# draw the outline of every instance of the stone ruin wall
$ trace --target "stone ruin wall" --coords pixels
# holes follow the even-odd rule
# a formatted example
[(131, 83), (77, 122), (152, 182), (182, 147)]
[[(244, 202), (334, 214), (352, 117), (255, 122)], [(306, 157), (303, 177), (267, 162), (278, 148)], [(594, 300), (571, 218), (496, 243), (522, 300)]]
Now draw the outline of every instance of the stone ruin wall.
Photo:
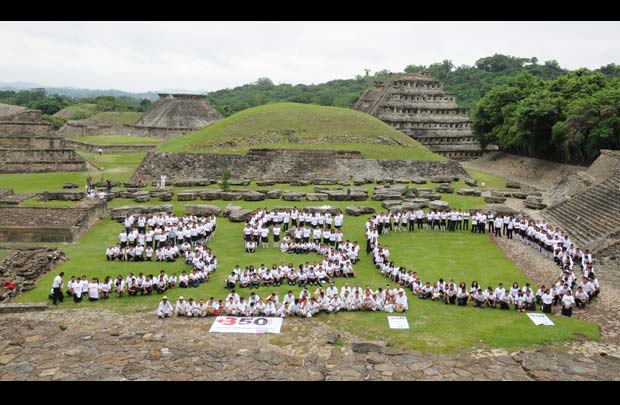
[(586, 173), (594, 178), (596, 183), (603, 181), (608, 178), (616, 172), (620, 170), (620, 151), (614, 150), (607, 150), (603, 149), (598, 157), (587, 170)]
[(52, 125), (48, 123), (19, 122), (10, 121), (0, 121), (0, 134), (17, 134), (29, 136), (50, 136), (53, 134), (52, 129)]
[(80, 141), (67, 139), (65, 143), (73, 148), (83, 150), (89, 152), (97, 152), (101, 148), (104, 153), (113, 153), (136, 152), (142, 152), (155, 151), (158, 147), (158, 145), (98, 145)]
[[(0, 302), (4, 303), (11, 302), (17, 295), (35, 288), (37, 279), (47, 273), (57, 265), (67, 260), (64, 253), (53, 249), (45, 248), (21, 248), (7, 257), (0, 263)], [(1, 286), (6, 281), (14, 283), (16, 288), (13, 292), (7, 288)]]
[(146, 181), (158, 181), (162, 174), (166, 174), (169, 181), (202, 178), (220, 179), (227, 170), (233, 178), (244, 178), (256, 180), (271, 180), (288, 181), (297, 179), (306, 180), (317, 178), (326, 178), (341, 181), (347, 181), (351, 179), (377, 179), (420, 176), (425, 177), (441, 175), (468, 177), (462, 166), (456, 162), (362, 159), (360, 152), (350, 151), (298, 150), (291, 149), (253, 149), (246, 155), (174, 153), (159, 153), (149, 152), (132, 177), (132, 181), (136, 182), (139, 175)]
[(75, 242), (98, 220), (106, 215), (107, 202), (99, 200), (87, 200), (73, 207), (0, 207), (0, 242)]

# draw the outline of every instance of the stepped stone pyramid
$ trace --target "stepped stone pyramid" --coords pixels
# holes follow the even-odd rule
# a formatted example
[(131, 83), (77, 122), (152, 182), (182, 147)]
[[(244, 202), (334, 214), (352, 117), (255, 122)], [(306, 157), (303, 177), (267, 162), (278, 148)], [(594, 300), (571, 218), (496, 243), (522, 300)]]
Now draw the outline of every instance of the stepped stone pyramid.
[(385, 81), (376, 81), (374, 87), (366, 91), (355, 104), (354, 109), (368, 113), (380, 119), (389, 125), (413, 138), (427, 147), (432, 151), (452, 160), (470, 160), (481, 156), (484, 151), (471, 132), (467, 109), (457, 107), (456, 102), (456, 95), (445, 93), (442, 83), (433, 79), (428, 71), (420, 73), (401, 73), (389, 75)]
[(53, 134), (52, 124), (41, 120), (41, 111), (12, 105), (0, 104), (0, 173), (50, 172), (65, 171), (87, 171), (86, 161), (67, 145), (63, 137)]
[[(607, 150), (589, 167), (588, 172), (592, 174), (597, 173), (595, 184), (567, 199), (551, 206), (542, 212), (544, 217), (552, 224), (559, 226), (562, 230), (566, 231), (576, 247), (583, 249), (587, 248), (597, 253), (599, 257), (613, 258), (620, 261), (620, 152)], [(602, 166), (606, 167), (606, 172), (601, 171)]]
[(148, 136), (158, 136), (162, 137), (178, 135), (203, 128), (223, 118), (223, 116), (209, 104), (205, 95), (180, 94), (169, 94), (161, 93), (159, 95), (160, 99), (146, 112), (132, 129), (139, 131)]

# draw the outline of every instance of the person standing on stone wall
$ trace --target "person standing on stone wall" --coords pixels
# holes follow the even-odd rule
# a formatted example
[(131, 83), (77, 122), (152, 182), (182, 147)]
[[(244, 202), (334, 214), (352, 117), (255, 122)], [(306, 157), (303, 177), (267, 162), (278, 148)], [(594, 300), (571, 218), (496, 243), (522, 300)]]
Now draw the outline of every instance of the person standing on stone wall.
[(93, 188), (92, 183), (92, 176), (90, 175), (87, 176), (86, 185), (87, 193), (90, 193)]
[(164, 174), (162, 174), (160, 178), (160, 187), (161, 189), (165, 189), (165, 187), (167, 176)]
[(59, 275), (54, 278), (53, 285), (53, 293), (52, 297), (53, 301), (53, 305), (56, 305), (58, 301), (63, 302), (62, 285), (62, 277), (64, 276), (64, 272), (60, 272)]

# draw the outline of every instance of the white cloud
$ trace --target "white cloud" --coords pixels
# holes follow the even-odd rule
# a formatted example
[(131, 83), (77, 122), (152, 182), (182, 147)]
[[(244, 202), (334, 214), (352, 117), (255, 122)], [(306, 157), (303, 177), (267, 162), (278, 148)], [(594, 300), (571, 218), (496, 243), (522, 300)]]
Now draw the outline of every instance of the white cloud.
[(277, 83), (318, 83), (337, 78), (351, 78), (365, 69), (400, 71), (408, 64), (428, 64), (450, 58), (455, 65), (472, 65), (478, 58), (498, 53), (527, 57), (537, 56), (540, 61), (555, 59), (564, 67), (574, 69), (582, 66), (596, 68), (607, 63), (620, 62), (620, 50), (615, 43), (620, 34), (620, 24), (614, 22), (281, 22), (0, 22), (0, 53), (8, 56), (0, 59), (0, 82), (29, 81), (47, 85), (140, 91), (176, 88), (195, 90), (213, 90), (241, 85), (267, 76)]

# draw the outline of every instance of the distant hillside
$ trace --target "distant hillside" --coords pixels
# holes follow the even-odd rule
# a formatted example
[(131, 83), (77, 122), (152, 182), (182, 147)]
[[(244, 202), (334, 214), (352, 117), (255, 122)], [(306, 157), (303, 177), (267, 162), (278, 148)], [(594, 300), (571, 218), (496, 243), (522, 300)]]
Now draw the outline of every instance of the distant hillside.
[(157, 92), (150, 91), (152, 92), (135, 93), (113, 89), (91, 89), (67, 87), (57, 87), (47, 86), (29, 82), (18, 82), (8, 83), (0, 82), (0, 90), (12, 90), (14, 91), (36, 89), (45, 89), (48, 94), (54, 94), (68, 97), (76, 99), (89, 98), (94, 98), (102, 96), (123, 97), (128, 97), (140, 99), (147, 99), (155, 102), (158, 99)]
[(359, 150), (367, 158), (395, 159), (444, 160), (441, 156), (435, 154), (411, 138), (385, 124), (373, 116), (349, 109), (292, 103), (277, 103), (244, 110), (203, 129), (170, 140), (160, 147), (160, 151), (175, 152), (191, 152), (246, 153), (250, 148), (263, 147)]

